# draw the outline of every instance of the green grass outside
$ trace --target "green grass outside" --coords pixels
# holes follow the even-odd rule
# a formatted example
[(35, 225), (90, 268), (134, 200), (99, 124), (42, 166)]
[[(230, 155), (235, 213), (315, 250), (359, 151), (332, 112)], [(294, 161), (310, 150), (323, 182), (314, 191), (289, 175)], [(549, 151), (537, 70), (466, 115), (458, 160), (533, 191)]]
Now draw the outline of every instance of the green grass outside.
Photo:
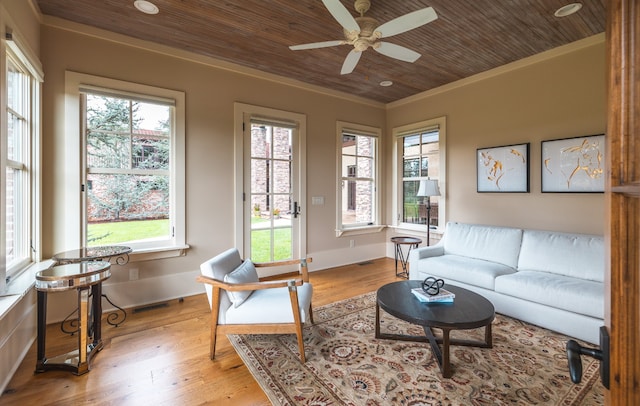
[[(269, 262), (273, 260), (270, 257), (271, 236), (269, 228), (265, 230), (252, 230), (251, 235), (251, 245), (252, 249), (251, 258), (253, 262)], [(292, 255), (291, 246), (291, 228), (274, 229), (274, 256), (273, 261), (288, 259), (291, 259)]]
[(88, 225), (89, 246), (94, 246), (125, 243), (125, 242), (149, 239), (169, 236), (169, 219), (162, 219), (160, 220), (145, 220), (103, 223), (94, 223)]
[[(169, 219), (162, 220), (146, 220), (88, 224), (89, 241), (87, 245), (92, 246), (115, 244), (122, 244), (128, 242), (169, 236)], [(251, 231), (252, 257), (253, 262), (270, 262), (271, 233), (269, 229)], [(292, 257), (291, 228), (274, 229), (274, 260), (290, 259)], [(264, 222), (269, 220), (252, 217), (252, 223)]]

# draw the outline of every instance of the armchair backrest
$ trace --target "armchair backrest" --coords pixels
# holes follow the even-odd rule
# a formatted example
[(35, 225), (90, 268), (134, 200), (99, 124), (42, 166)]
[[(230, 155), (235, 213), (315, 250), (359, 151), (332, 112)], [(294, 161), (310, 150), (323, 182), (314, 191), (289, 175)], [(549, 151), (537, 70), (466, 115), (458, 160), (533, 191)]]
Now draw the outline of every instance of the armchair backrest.
[[(224, 281), (224, 276), (234, 270), (243, 263), (237, 248), (231, 248), (206, 261), (200, 265), (201, 275), (216, 279), (220, 281)], [(220, 296), (219, 321), (223, 325), (226, 320), (225, 316), (226, 312), (231, 305), (231, 303), (226, 292), (221, 292)], [(212, 305), (212, 286), (208, 284), (205, 284), (206, 291), (210, 306)]]

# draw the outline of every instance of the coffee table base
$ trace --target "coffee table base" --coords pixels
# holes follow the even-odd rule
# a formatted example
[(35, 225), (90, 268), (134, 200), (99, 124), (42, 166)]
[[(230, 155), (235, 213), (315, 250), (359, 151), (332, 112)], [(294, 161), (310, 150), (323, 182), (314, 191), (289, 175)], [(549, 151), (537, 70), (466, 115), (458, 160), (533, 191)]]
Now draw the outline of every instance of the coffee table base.
[(433, 333), (433, 329), (428, 326), (422, 326), (425, 332), (425, 336), (417, 336), (397, 334), (380, 333), (380, 308), (376, 303), (376, 316), (375, 337), (379, 339), (390, 339), (403, 341), (422, 342), (429, 342), (433, 354), (437, 361), (443, 377), (448, 378), (452, 377), (452, 372), (450, 362), (450, 345), (463, 346), (469, 346), (481, 348), (492, 348), (492, 332), (491, 323), (485, 326), (485, 337), (484, 341), (467, 340), (459, 339), (451, 339), (450, 332), (458, 329), (447, 329), (441, 328), (442, 336), (437, 336)]

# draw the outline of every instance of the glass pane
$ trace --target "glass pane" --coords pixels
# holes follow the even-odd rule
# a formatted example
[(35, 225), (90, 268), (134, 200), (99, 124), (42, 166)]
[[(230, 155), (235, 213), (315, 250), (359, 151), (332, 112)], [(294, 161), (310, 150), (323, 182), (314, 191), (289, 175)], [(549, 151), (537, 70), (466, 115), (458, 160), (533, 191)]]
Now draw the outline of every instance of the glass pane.
[(273, 165), (273, 193), (289, 193), (291, 185), (291, 166), (289, 161), (272, 161)]
[(374, 162), (372, 158), (358, 157), (357, 164), (357, 176), (363, 178), (373, 178), (374, 172)]
[(24, 122), (10, 112), (8, 113), (7, 128), (7, 158), (11, 160), (18, 161), (22, 162), (21, 149), (21, 134), (24, 134)]
[(115, 136), (109, 133), (97, 132), (90, 131), (87, 138), (87, 167), (93, 168), (129, 169), (130, 155), (131, 157), (129, 140), (129, 136)]
[(420, 151), (420, 139), (419, 135), (413, 135), (404, 137), (403, 148), (403, 156), (407, 157), (408, 156), (414, 156), (419, 155)]
[(354, 155), (356, 154), (356, 137), (352, 135), (344, 135), (343, 133), (342, 142), (342, 152), (343, 154)]
[(353, 156), (343, 155), (342, 160), (342, 177), (356, 177), (357, 175), (356, 162), (356, 158)]
[(421, 198), (417, 196), (420, 181), (415, 180), (403, 181), (403, 222), (419, 224), (420, 222), (420, 208)]
[(130, 102), (127, 100), (116, 98), (97, 95), (87, 94), (87, 106), (86, 110), (88, 128), (94, 130), (115, 131), (128, 132), (130, 120)]
[(7, 71), (7, 107), (23, 117), (26, 116), (26, 108), (25, 99), (27, 96), (27, 76), (14, 65), (10, 59), (6, 59), (8, 64)]
[(342, 202), (342, 225), (367, 224), (372, 224), (375, 216), (373, 182), (369, 181), (345, 181), (343, 185)]
[[(290, 214), (292, 210), (290, 201), (290, 195), (275, 194), (273, 197), (272, 212), (274, 219), (279, 220), (287, 219), (290, 224)], [(284, 225), (284, 222), (279, 222), (279, 224)]]
[(273, 151), (273, 155), (275, 159), (291, 160), (291, 142), (292, 130), (287, 128), (273, 127), (273, 140), (274, 144)]
[(132, 102), (132, 120), (134, 133), (146, 135), (153, 135), (170, 136), (170, 106), (138, 102)]
[(375, 145), (373, 137), (365, 136), (357, 136), (357, 155), (359, 156), (374, 157), (374, 147)]
[(258, 220), (264, 217), (268, 218), (268, 200), (266, 195), (257, 195), (253, 194), (251, 198), (252, 210), (253, 211), (252, 218), (252, 224), (260, 221)]
[(271, 127), (261, 125), (251, 124), (251, 156), (258, 158), (267, 158), (270, 156), (271, 138)]
[(428, 177), (429, 175), (429, 159), (426, 157), (422, 157), (421, 160), (421, 167), (420, 171), (421, 175), (419, 176)]
[(286, 228), (278, 228), (274, 229), (274, 252), (273, 261), (292, 259), (293, 258), (292, 237), (292, 230), (290, 226)]
[[(251, 234), (251, 247), (252, 251), (251, 258), (253, 262), (269, 262), (288, 259), (292, 258), (291, 228), (278, 228), (276, 229), (252, 229)], [(270, 253), (273, 245), (273, 255)]]
[(403, 177), (419, 177), (419, 168), (420, 162), (419, 158), (403, 158)]
[(268, 167), (269, 161), (262, 159), (251, 159), (251, 193), (266, 193), (269, 189), (269, 174)]
[(155, 138), (134, 136), (132, 139), (133, 145), (132, 167), (140, 169), (154, 169), (169, 170), (169, 165), (170, 147), (168, 138)]
[(170, 238), (169, 176), (117, 175), (90, 174), (87, 179), (87, 226), (88, 230), (87, 245), (92, 246), (166, 238)]
[(6, 242), (6, 263), (9, 264), (15, 259), (17, 254), (16, 223), (19, 219), (16, 212), (19, 206), (17, 197), (18, 181), (18, 171), (15, 170), (7, 166), (6, 171), (6, 232), (5, 236)]
[(272, 241), (271, 229), (251, 229), (251, 258), (253, 262), (271, 262), (271, 254), (270, 256)]

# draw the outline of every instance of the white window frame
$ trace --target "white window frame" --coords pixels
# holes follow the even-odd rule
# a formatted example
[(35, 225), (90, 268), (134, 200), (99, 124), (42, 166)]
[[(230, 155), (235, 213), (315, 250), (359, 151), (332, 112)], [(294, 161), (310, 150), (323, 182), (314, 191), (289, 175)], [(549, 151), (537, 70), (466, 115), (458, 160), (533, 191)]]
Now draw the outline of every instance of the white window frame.
[(392, 134), (394, 138), (393, 171), (393, 176), (392, 189), (395, 194), (392, 205), (392, 209), (393, 217), (392, 226), (403, 231), (422, 233), (426, 233), (426, 227), (422, 224), (407, 223), (402, 221), (403, 189), (403, 142), (405, 136), (422, 132), (431, 128), (438, 127), (439, 133), (439, 170), (438, 183), (440, 190), (440, 195), (438, 201), (438, 212), (439, 224), (436, 232), (443, 232), (446, 224), (447, 188), (446, 139), (446, 116), (436, 118), (397, 127), (392, 129)]
[[(375, 127), (353, 123), (337, 121), (336, 130), (337, 137), (336, 141), (337, 171), (336, 216), (336, 237), (344, 236), (364, 234), (379, 232), (385, 228), (381, 223), (381, 216), (380, 175), (381, 167), (380, 160), (381, 138), (381, 130)], [(344, 133), (351, 134), (358, 134), (371, 137), (376, 140), (374, 159), (374, 196), (372, 204), (374, 212), (373, 219), (373, 224), (365, 225), (344, 225), (342, 222), (343, 179), (342, 172), (342, 157), (343, 153), (342, 149), (343, 137)]]
[[(81, 93), (89, 89), (102, 90), (116, 97), (120, 96), (150, 100), (156, 99), (164, 101), (172, 100), (174, 104), (171, 145), (170, 168), (171, 196), (171, 226), (174, 234), (169, 238), (152, 243), (130, 243), (133, 253), (129, 256), (132, 261), (164, 258), (184, 255), (184, 251), (188, 248), (186, 241), (185, 164), (185, 96), (184, 92), (74, 72), (66, 71), (65, 129), (67, 134), (73, 134), (77, 136), (68, 138), (65, 147), (69, 150), (81, 151), (77, 159), (70, 159), (65, 162), (66, 169), (72, 173), (77, 173), (77, 178), (82, 184), (86, 181), (84, 159), (85, 153), (81, 119), (82, 110)], [(69, 218), (71, 224), (78, 224), (78, 228), (70, 226), (65, 235), (67, 249), (83, 246), (85, 240), (86, 220), (86, 208), (83, 199), (78, 199), (77, 194), (82, 185), (70, 183), (64, 190), (69, 202), (78, 202), (77, 212), (81, 216)], [(83, 168), (84, 173), (79, 173), (76, 168)]]
[[(3, 90), (0, 96), (0, 109), (4, 117), (0, 131), (1, 147), (0, 162), (2, 166), (0, 207), (0, 232), (3, 236), (0, 251), (0, 294), (11, 290), (10, 281), (15, 279), (24, 271), (41, 259), (41, 110), (41, 100), (42, 84), (44, 75), (40, 64), (31, 51), (21, 40), (17, 31), (10, 34), (2, 30), (3, 39), (0, 46), (0, 80)], [(10, 161), (7, 154), (8, 130), (7, 116), (8, 112), (7, 81), (8, 59), (27, 76), (28, 83), (26, 91), (28, 98), (25, 103), (24, 134), (20, 161)], [(19, 235), (22, 248), (21, 258), (9, 266), (6, 262), (6, 202), (6, 171), (10, 166), (23, 172), (21, 181), (22, 185), (19, 219)]]

